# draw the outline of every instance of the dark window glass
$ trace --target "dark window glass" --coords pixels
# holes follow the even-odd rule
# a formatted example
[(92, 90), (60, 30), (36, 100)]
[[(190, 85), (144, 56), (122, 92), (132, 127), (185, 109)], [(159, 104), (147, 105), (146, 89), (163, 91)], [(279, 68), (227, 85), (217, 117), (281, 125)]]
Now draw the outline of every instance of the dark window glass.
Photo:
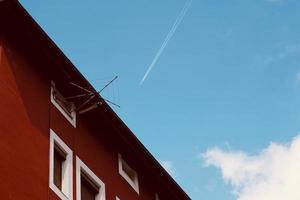
[(56, 89), (54, 90), (53, 91), (53, 95), (54, 99), (60, 106), (69, 116), (70, 117), (72, 118), (72, 113), (74, 110), (74, 104), (71, 102), (67, 101), (61, 93), (59, 93)]
[(135, 182), (137, 177), (137, 175), (135, 171), (124, 161), (122, 163), (122, 168), (123, 170), (133, 182)]
[(96, 195), (99, 193), (99, 189), (98, 188), (86, 175), (82, 173), (81, 176), (81, 200), (95, 200)]
[(57, 147), (55, 148), (54, 149), (54, 183), (58, 189), (62, 190), (62, 167), (63, 163), (66, 159), (63, 153)]

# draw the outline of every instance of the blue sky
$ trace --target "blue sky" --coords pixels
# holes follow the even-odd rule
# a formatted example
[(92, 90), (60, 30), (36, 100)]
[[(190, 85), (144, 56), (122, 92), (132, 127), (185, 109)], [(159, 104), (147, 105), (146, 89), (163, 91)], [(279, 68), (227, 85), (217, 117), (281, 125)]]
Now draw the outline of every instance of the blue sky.
[(268, 149), (271, 141), (275, 141), (280, 145), (292, 144), (293, 139), (300, 131), (300, 11), (300, 0), (194, 0), (185, 17), (143, 85), (139, 84), (146, 71), (184, 5), (186, 0), (102, 0), (74, 1), (48, 0), (40, 1), (20, 0), (23, 5), (61, 49), (96, 88), (101, 88), (105, 82), (117, 74), (121, 78), (102, 94), (121, 105), (121, 109), (113, 108), (156, 158), (170, 168), (175, 179), (194, 200), (228, 200), (243, 199), (244, 193), (234, 192), (237, 188), (233, 181), (235, 177), (227, 177), (222, 162), (215, 157), (205, 161), (203, 155), (216, 147), (220, 154), (243, 152), (244, 157), (255, 155), (259, 157)]

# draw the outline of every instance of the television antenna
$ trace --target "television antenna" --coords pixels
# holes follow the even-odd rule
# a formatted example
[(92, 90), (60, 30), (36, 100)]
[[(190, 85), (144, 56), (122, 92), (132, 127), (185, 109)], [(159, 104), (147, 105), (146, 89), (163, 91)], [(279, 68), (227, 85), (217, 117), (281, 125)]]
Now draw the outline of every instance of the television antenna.
[[(85, 101), (78, 106), (78, 107), (74, 110), (80, 114), (83, 114), (90, 111), (95, 109), (102, 105), (103, 103), (102, 101), (98, 101), (93, 103), (93, 101), (97, 95), (98, 95), (113, 83), (118, 77), (119, 76), (116, 76), (106, 84), (98, 91), (92, 91), (75, 83), (71, 82), (69, 84), (79, 89), (84, 92), (83, 94), (79, 94), (74, 96), (66, 97), (66, 100), (70, 100), (74, 99), (85, 98)], [(102, 97), (103, 100), (108, 103), (119, 108), (121, 106), (107, 99)]]

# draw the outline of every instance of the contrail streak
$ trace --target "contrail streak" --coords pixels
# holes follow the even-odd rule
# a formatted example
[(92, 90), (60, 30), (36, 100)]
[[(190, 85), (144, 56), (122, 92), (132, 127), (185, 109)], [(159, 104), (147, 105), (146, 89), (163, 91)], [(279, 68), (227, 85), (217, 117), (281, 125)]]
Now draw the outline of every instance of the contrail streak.
[(141, 86), (144, 82), (160, 57), (168, 43), (175, 33), (179, 25), (180, 25), (184, 18), (191, 5), (193, 0), (188, 0), (185, 4), (179, 15), (176, 20), (169, 32), (165, 39), (160, 48), (156, 54), (152, 62), (148, 68), (145, 74), (140, 82), (140, 84)]

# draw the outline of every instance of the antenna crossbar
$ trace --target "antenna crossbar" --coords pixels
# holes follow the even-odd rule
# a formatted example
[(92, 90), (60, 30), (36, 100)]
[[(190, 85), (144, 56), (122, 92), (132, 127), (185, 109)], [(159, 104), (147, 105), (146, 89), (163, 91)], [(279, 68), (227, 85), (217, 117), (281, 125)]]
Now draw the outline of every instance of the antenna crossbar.
[[(74, 95), (74, 96), (67, 97), (64, 99), (74, 99), (84, 97), (88, 97), (88, 99), (79, 106), (77, 106), (79, 107), (75, 110), (80, 112), (78, 113), (84, 113), (96, 108), (100, 105), (102, 105), (102, 102), (98, 102), (87, 108), (83, 108), (88, 104), (95, 98), (97, 94), (99, 94), (115, 81), (118, 77), (119, 76), (115, 76), (112, 80), (108, 82), (105, 86), (98, 91), (92, 91), (85, 88), (79, 85), (72, 82), (70, 82), (71, 85), (86, 92), (85, 94)], [(102, 97), (103, 100), (119, 108), (121, 106), (109, 100)], [(95, 106), (96, 105), (98, 106)]]

